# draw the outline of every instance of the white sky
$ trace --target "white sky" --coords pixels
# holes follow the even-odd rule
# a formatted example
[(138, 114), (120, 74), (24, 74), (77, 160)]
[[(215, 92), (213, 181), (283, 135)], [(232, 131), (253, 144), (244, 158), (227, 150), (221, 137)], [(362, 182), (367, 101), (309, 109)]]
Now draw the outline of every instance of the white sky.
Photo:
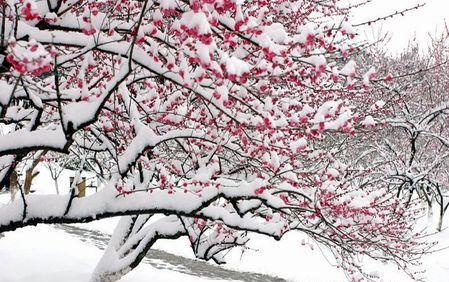
[(403, 16), (396, 16), (395, 18), (382, 21), (367, 29), (365, 34), (371, 39), (380, 29), (387, 31), (391, 34), (391, 40), (389, 46), (394, 53), (406, 47), (410, 38), (416, 35), (420, 43), (424, 47), (428, 41), (428, 34), (436, 35), (437, 30), (442, 31), (446, 20), (449, 26), (449, 0), (373, 0), (373, 2), (355, 11), (352, 23), (354, 24), (394, 13), (396, 11), (411, 7), (419, 3), (425, 3), (426, 5), (418, 10), (414, 10), (407, 13)]

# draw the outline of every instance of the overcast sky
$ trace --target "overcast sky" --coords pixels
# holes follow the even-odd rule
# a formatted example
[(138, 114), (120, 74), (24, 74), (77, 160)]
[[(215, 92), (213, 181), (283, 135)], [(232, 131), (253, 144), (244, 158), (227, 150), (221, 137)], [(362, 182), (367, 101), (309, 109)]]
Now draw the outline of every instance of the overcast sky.
[(389, 46), (392, 50), (392, 52), (396, 52), (406, 47), (409, 40), (415, 33), (420, 43), (425, 44), (428, 42), (428, 33), (436, 34), (437, 29), (442, 32), (445, 20), (449, 23), (449, 0), (373, 0), (373, 2), (355, 11), (355, 16), (351, 23), (363, 22), (369, 19), (373, 19), (393, 13), (396, 11), (411, 7), (419, 3), (425, 3), (426, 5), (418, 10), (414, 10), (409, 12), (403, 16), (398, 16), (393, 19), (386, 20), (376, 24), (373, 28), (369, 28), (365, 33), (372, 38), (374, 28), (374, 34), (380, 29), (387, 31), (392, 35), (391, 42)]

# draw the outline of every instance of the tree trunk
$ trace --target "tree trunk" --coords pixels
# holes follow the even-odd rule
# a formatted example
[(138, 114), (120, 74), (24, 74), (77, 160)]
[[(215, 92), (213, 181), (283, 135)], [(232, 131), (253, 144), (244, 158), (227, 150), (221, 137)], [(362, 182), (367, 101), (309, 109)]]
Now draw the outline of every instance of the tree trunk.
[(108, 246), (103, 256), (97, 265), (91, 277), (91, 282), (110, 282), (117, 281), (137, 266), (145, 256), (149, 250), (158, 239), (176, 239), (185, 234), (184, 227), (176, 216), (172, 216), (161, 219), (145, 227), (144, 226), (152, 215), (140, 215), (136, 216), (128, 216), (122, 217), (114, 231)]
[(427, 218), (428, 225), (432, 227), (433, 228), (433, 226), (432, 226), (434, 221), (432, 220), (434, 219), (433, 216), (434, 216), (433, 209), (433, 204), (434, 203), (430, 202), (428, 204), (428, 216), (427, 214), (428, 220)]
[(55, 184), (55, 187), (57, 195), (59, 195), (60, 194), (59, 189), (58, 179), (56, 179), (54, 180)]
[(15, 200), (15, 196), (17, 192), (18, 188), (18, 178), (17, 173), (13, 170), (10, 176), (9, 190), (10, 190), (11, 201), (13, 201)]
[[(86, 178), (82, 176), (81, 181), (76, 184), (78, 193), (77, 197), (85, 197), (86, 183)], [(75, 182), (75, 177), (70, 177), (70, 187), (72, 187), (74, 180)]]
[(440, 209), (438, 221), (437, 226), (437, 231), (440, 232), (442, 231), (442, 227), (444, 214), (444, 202), (442, 201), (440, 205)]
[(31, 167), (26, 171), (26, 176), (24, 186), (24, 194), (27, 195), (30, 193), (31, 189), (32, 182), (35, 177), (39, 174), (39, 172), (33, 173), (34, 170), (39, 163), (42, 156), (46, 154), (47, 150), (43, 151), (38, 155), (36, 156), (32, 163)]
[(437, 231), (440, 232), (442, 231), (443, 217), (443, 215), (440, 215), (439, 218), (437, 227)]
[(27, 195), (29, 194), (31, 189), (32, 179), (33, 177), (32, 172), (34, 168), (34, 166), (26, 171), (26, 174), (24, 186), (24, 194)]
[(83, 177), (82, 182), (81, 182), (77, 184), (78, 190), (78, 197), (85, 197), (86, 193), (86, 179), (84, 178)]

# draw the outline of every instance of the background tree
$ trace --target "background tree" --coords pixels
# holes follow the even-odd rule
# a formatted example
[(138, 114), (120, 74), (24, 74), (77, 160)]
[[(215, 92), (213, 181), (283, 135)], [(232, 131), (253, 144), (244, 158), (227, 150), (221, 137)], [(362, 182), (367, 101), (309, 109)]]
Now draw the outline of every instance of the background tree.
[(57, 195), (59, 195), (60, 194), (59, 183), (58, 181), (63, 171), (67, 169), (70, 163), (74, 161), (70, 159), (65, 155), (58, 153), (51, 153), (53, 154), (49, 154), (43, 158), (43, 163), (48, 170), (49, 170), (51, 179), (54, 181), (55, 189)]
[(380, 111), (376, 121), (379, 125), (379, 130), (372, 139), (376, 141), (373, 146), (378, 154), (377, 161), (384, 164), (381, 169), (386, 176), (386, 182), (389, 187), (397, 190), (397, 196), (405, 198), (407, 203), (418, 197), (424, 204), (429, 214), (429, 218), (433, 220), (433, 213), (437, 209), (438, 218), (436, 225), (437, 230), (441, 232), (443, 216), (448, 208), (447, 192), (448, 188), (448, 156), (449, 134), (448, 130), (449, 112), (447, 100), (447, 93), (449, 86), (447, 77), (448, 71), (448, 36), (446, 32), (440, 36), (431, 38), (431, 44), (427, 50), (420, 49), (417, 42), (412, 41), (407, 50), (398, 56), (393, 56), (380, 49), (372, 49), (364, 58), (390, 72), (384, 74), (385, 81), (379, 81), (379, 87), (376, 96), (379, 100), (375, 106)]

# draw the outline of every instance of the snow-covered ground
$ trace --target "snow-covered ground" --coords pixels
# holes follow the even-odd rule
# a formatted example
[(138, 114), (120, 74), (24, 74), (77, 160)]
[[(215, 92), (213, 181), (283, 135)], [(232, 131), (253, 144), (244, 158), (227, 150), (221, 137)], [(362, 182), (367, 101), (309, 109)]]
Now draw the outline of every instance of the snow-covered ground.
[[(96, 264), (102, 255), (102, 251), (95, 247), (85, 243), (61, 230), (58, 230), (50, 226), (40, 225), (37, 227), (27, 227), (15, 232), (6, 233), (4, 238), (0, 239), (0, 281), (5, 282), (54, 282), (58, 281), (71, 282), (76, 282), (89, 281), (90, 276)], [(201, 282), (209, 280), (184, 274), (176, 271), (156, 269), (147, 264), (141, 264), (133, 271), (124, 277), (121, 281), (127, 281), (131, 282), (146, 281), (162, 282), (169, 281), (190, 281)]]
[[(301, 234), (294, 234), (292, 233), (283, 238), (283, 240), (279, 241), (259, 235), (251, 235), (251, 239), (248, 245), (249, 248), (243, 252), (240, 250), (233, 250), (227, 257), (227, 263), (224, 267), (232, 270), (256, 272), (280, 277), (290, 281), (344, 281), (345, 277), (343, 273), (331, 265), (316, 246), (312, 249), (310, 245), (302, 245), (302, 241), (307, 239)], [(188, 258), (194, 258), (187, 238), (181, 238), (177, 240), (160, 240), (155, 244), (154, 248), (178, 255)], [(117, 219), (107, 219), (85, 224), (75, 224), (77, 226), (93, 230), (97, 230), (108, 234), (112, 233), (114, 227)], [(312, 271), (319, 267), (320, 271)]]
[[(35, 227), (28, 227), (12, 232), (7, 232), (0, 240), (0, 282), (18, 281), (22, 282), (29, 281), (51, 282), (56, 281), (88, 281), (91, 273), (103, 252), (93, 245), (83, 241), (79, 238), (53, 226), (39, 225)], [(232, 251), (227, 257), (228, 263), (224, 268), (240, 271), (246, 271), (262, 273), (283, 278), (289, 281), (342, 281), (346, 280), (345, 276), (342, 271), (332, 266), (331, 256), (307, 239), (303, 234), (291, 233), (279, 242), (259, 235), (252, 235), (248, 248), (243, 253), (240, 249)], [(142, 263), (139, 267), (124, 277), (121, 281), (187, 281), (209, 281), (210, 279), (190, 275), (171, 269), (157, 269), (148, 264)], [(427, 270), (425, 276), (427, 281), (448, 281), (449, 273), (449, 249), (427, 256), (423, 262), (423, 267)], [(154, 248), (188, 258), (194, 258), (186, 238), (175, 240), (158, 241)], [(383, 265), (379, 263), (366, 260), (366, 265), (370, 270), (378, 272), (384, 281), (411, 281), (408, 277), (391, 265)], [(100, 231), (106, 234), (111, 234), (117, 221), (117, 217), (84, 224), (73, 225), (84, 229)], [(45, 169), (40, 167), (41, 173), (35, 181), (33, 188), (40, 187), (35, 193), (54, 193), (54, 186)], [(68, 192), (68, 177), (73, 176), (73, 172), (67, 171), (62, 174), (60, 181), (60, 188), (62, 193)], [(447, 230), (431, 239), (441, 241), (441, 247), (449, 246), (449, 231)], [(9, 194), (0, 194), (0, 203), (9, 201)]]

